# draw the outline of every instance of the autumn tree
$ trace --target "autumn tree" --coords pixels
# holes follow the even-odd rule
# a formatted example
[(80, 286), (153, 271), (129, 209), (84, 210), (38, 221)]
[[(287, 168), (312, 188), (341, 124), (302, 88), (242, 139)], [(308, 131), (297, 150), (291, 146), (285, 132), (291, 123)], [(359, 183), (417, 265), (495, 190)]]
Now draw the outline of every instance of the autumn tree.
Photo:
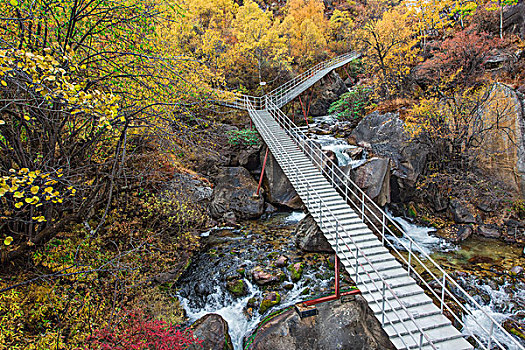
[(420, 66), (418, 72), (419, 77), (423, 80), (425, 85), (429, 85), (435, 92), (446, 90), (453, 90), (460, 86), (471, 86), (482, 79), (484, 71), (484, 64), (492, 49), (496, 48), (501, 44), (499, 40), (491, 38), (489, 34), (481, 32), (477, 32), (471, 29), (466, 29), (447, 39), (438, 44), (433, 57), (429, 59)]
[(487, 10), (492, 11), (498, 11), (499, 15), (499, 33), (500, 39), (503, 39), (503, 11), (505, 6), (513, 6), (517, 4), (519, 0), (490, 0), (487, 7)]
[[(351, 31), (354, 26), (354, 22), (352, 14), (348, 11), (343, 11), (336, 9), (332, 14), (329, 21), (330, 31), (331, 37), (330, 42), (331, 46), (336, 46), (336, 50), (342, 52), (346, 52), (350, 51), (350, 47), (349, 47), (351, 35)], [(337, 46), (343, 46), (340, 48)]]
[(488, 148), (484, 147), (484, 142), (498, 134), (503, 135), (510, 138), (510, 142), (516, 142), (508, 116), (513, 109), (512, 102), (503, 94), (497, 92), (501, 89), (497, 83), (485, 85), (450, 91), (440, 97), (430, 97), (421, 99), (418, 104), (412, 108), (406, 121), (407, 130), (413, 138), (428, 146), (429, 152), (428, 166), (434, 171), (460, 171), (472, 168), (481, 157), (491, 156), (484, 153)]
[(263, 11), (258, 4), (252, 1), (248, 0), (239, 8), (235, 19), (233, 22), (233, 33), (237, 40), (237, 44), (231, 47), (230, 54), (234, 57), (241, 57), (248, 58), (248, 65), (255, 68), (257, 73), (258, 83), (265, 81), (271, 81), (274, 77), (278, 76), (279, 72), (287, 69), (287, 65), (290, 60), (288, 56), (284, 38), (279, 35), (279, 25), (278, 21), (274, 21), (271, 13), (267, 11)]
[[(51, 0), (37, 3), (1, 3), (2, 10), (9, 18), (0, 29), (0, 42), (3, 49), (0, 55), (1, 94), (0, 117), (0, 172), (3, 177), (1, 201), (3, 213), (2, 233), (13, 239), (8, 252), (4, 252), (4, 261), (16, 257), (35, 244), (45, 243), (71, 221), (82, 220), (87, 224), (98, 208), (105, 204), (103, 213), (96, 216), (94, 232), (99, 229), (107, 216), (108, 208), (120, 177), (124, 174), (130, 139), (145, 140), (154, 135), (166, 135), (199, 98), (208, 89), (201, 79), (207, 76), (207, 70), (190, 58), (176, 56), (174, 52), (163, 57), (155, 44), (160, 42), (156, 29), (166, 9), (140, 1), (129, 4), (109, 1), (77, 2), (63, 6)], [(191, 141), (185, 134), (181, 137)]]
[(376, 75), (377, 86), (380, 94), (390, 97), (396, 93), (402, 91), (408, 84), (407, 82), (411, 72), (411, 68), (418, 60), (417, 37), (417, 33), (410, 24), (408, 12), (401, 8), (396, 8), (384, 13), (381, 19), (369, 21), (364, 27), (357, 32), (360, 48), (365, 55), (365, 61), (368, 65), (372, 74)]
[(286, 39), (286, 43), (289, 48), (289, 55), (294, 58), (301, 64), (305, 64), (308, 62), (312, 62), (315, 58), (322, 57), (323, 51), (326, 47), (329, 24), (327, 20), (324, 16), (324, 3), (320, 0), (289, 0), (285, 9), (286, 14), (280, 26), (280, 32)]

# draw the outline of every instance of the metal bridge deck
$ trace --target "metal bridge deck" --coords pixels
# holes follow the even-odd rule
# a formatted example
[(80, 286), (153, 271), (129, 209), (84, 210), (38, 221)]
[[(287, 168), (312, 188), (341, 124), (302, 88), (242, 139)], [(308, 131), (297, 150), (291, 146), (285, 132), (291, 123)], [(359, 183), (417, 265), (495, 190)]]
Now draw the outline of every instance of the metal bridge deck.
[[(291, 101), (335, 68), (341, 67), (360, 56), (355, 53), (348, 53), (316, 65), (264, 96), (230, 95), (215, 102), (219, 104), (248, 111), (260, 134), (284, 172), (329, 241), (346, 270), (354, 279), (357, 285), (394, 345), (399, 349), (421, 349), (460, 350), (477, 348), (487, 350), (525, 349), (518, 339), (512, 335), (473, 298), (394, 221), (328, 157), (279, 108)], [(464, 329), (469, 336), (469, 343), (452, 324), (445, 314), (449, 316), (457, 327)], [(396, 236), (400, 231), (405, 241)]]
[[(313, 217), (334, 249), (339, 252), (338, 257), (350, 276), (356, 276), (355, 251), (354, 246), (356, 242), (370, 261), (365, 261), (364, 257), (360, 258), (356, 283), (379, 321), (383, 322), (383, 284), (387, 283), (396, 295), (397, 299), (392, 296), (391, 301), (385, 308), (385, 316), (384, 329), (397, 349), (420, 349), (433, 349), (452, 350), (473, 349), (472, 345), (468, 343), (446, 317), (442, 315), (441, 311), (410, 276), (408, 272), (383, 245), (381, 241), (372, 233), (359, 217), (326, 179), (319, 170), (294, 142), (286, 130), (282, 129), (267, 110), (252, 110), (250, 114), (261, 136)], [(338, 227), (353, 237), (342, 235), (336, 240), (333, 218), (323, 217), (325, 211), (331, 208), (345, 209), (334, 211), (343, 227)], [(329, 200), (325, 209), (319, 200), (314, 199), (312, 193), (322, 189), (323, 201)], [(434, 346), (425, 339), (421, 342), (421, 336), (418, 328), (424, 331)], [(297, 171), (307, 173), (303, 178), (298, 176)], [(314, 183), (308, 184), (309, 179), (316, 179)], [(374, 268), (368, 263), (373, 262)]]

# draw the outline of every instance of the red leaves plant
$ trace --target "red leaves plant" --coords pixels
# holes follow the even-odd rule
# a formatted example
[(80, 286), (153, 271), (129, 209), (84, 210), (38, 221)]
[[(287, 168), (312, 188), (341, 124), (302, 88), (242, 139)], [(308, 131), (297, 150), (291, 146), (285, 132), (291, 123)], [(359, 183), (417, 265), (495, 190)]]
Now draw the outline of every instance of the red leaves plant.
[(95, 331), (93, 335), (87, 338), (88, 345), (84, 349), (111, 350), (183, 350), (194, 344), (200, 345), (203, 341), (196, 338), (189, 329), (181, 330), (178, 326), (174, 326), (160, 320), (154, 320), (145, 316), (143, 312), (139, 310), (124, 313), (121, 321), (113, 327), (108, 327)]

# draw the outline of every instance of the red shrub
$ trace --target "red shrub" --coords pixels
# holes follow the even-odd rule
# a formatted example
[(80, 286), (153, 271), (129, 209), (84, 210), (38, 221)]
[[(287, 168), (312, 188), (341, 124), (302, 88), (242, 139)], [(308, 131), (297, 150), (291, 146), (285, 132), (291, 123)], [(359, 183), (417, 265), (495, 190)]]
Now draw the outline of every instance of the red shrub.
[(113, 327), (107, 327), (101, 330), (96, 330), (93, 335), (87, 339), (87, 345), (86, 349), (109, 350), (180, 350), (187, 349), (189, 345), (196, 344), (201, 344), (202, 340), (197, 339), (189, 329), (182, 330), (178, 327), (170, 325), (164, 321), (148, 319), (141, 311), (132, 311), (125, 314), (120, 322)]

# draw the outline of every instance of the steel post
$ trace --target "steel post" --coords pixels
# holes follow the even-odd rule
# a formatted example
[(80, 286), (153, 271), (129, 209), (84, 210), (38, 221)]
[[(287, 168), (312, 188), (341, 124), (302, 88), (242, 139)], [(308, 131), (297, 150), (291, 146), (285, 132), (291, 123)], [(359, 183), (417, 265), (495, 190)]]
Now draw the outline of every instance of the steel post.
[(269, 151), (269, 148), (267, 147), (264, 159), (261, 173), (259, 181), (258, 186), (256, 193), (256, 196), (259, 196), (260, 189), (262, 184), (264, 173), (266, 164)]
[(440, 310), (441, 308), (441, 313), (443, 313), (444, 307), (445, 292), (446, 284), (446, 275), (447, 274), (443, 273), (442, 290), (441, 301), (441, 305)]

